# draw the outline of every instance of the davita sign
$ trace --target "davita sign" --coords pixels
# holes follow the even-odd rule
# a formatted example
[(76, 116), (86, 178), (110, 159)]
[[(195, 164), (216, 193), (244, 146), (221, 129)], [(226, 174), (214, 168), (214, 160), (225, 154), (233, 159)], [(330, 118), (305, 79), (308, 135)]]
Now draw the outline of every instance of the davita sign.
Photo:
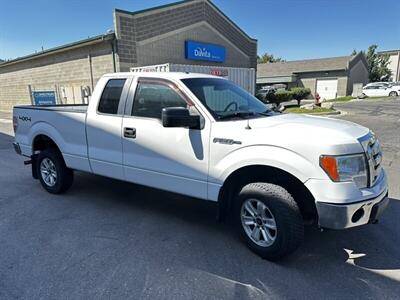
[(210, 61), (219, 62), (225, 62), (225, 47), (218, 45), (199, 42), (188, 40), (185, 43), (185, 59), (196, 60)]

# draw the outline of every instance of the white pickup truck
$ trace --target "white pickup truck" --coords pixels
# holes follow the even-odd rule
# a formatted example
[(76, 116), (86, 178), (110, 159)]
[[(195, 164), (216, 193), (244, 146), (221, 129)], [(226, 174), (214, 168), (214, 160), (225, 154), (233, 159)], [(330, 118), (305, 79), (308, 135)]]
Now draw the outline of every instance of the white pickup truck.
[(349, 122), (320, 117), (274, 113), (256, 98), (226, 79), (202, 74), (176, 73), (116, 73), (105, 75), (99, 80), (88, 106), (15, 106), (13, 114), (15, 137), (14, 147), (17, 153), (30, 158), (25, 164), (32, 164), (32, 174), (49, 193), (64, 193), (73, 184), (73, 170), (83, 171), (170, 191), (218, 203), (218, 217), (231, 216), (244, 240), (251, 249), (264, 258), (273, 260), (294, 251), (302, 241), (305, 223), (315, 223), (319, 228), (342, 229), (376, 222), (389, 201), (386, 174), (381, 166), (382, 154), (378, 140), (369, 129)]

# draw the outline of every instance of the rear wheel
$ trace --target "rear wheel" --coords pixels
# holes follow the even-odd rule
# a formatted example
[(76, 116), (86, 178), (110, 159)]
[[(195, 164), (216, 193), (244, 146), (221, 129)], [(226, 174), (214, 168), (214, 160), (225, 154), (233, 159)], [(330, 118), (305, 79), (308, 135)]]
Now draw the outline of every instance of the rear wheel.
[(39, 179), (42, 185), (49, 193), (58, 194), (64, 193), (66, 191), (70, 188), (73, 182), (73, 170), (67, 167), (60, 152), (55, 149), (45, 149), (39, 153), (36, 163), (37, 173)]
[(392, 97), (397, 97), (398, 95), (398, 93), (394, 91), (393, 91), (389, 93), (389, 96)]
[(267, 183), (252, 183), (243, 187), (238, 195), (235, 207), (235, 219), (238, 230), (250, 249), (265, 259), (274, 260), (278, 259), (296, 250), (302, 241), (304, 233), (304, 226), (302, 217), (299, 208), (291, 195), (286, 190), (279, 186)]

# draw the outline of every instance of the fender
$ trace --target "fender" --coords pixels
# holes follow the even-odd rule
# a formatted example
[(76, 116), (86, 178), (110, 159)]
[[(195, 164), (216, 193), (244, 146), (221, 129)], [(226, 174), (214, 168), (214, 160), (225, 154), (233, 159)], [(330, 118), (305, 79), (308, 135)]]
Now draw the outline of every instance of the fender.
[(219, 191), (226, 179), (235, 171), (243, 167), (255, 165), (263, 165), (278, 168), (292, 175), (304, 183), (311, 178), (323, 179), (325, 175), (318, 165), (316, 166), (307, 159), (299, 154), (288, 149), (269, 145), (256, 145), (254, 146), (242, 147), (230, 153), (218, 162), (210, 163), (208, 198), (217, 202)]
[(55, 127), (48, 123), (44, 121), (40, 121), (33, 124), (28, 134), (27, 138), (29, 142), (31, 155), (33, 155), (33, 143), (36, 136), (40, 135), (44, 135), (49, 137), (56, 144), (62, 155), (67, 166), (70, 168), (88, 172), (92, 172), (92, 171), (87, 154), (87, 147), (86, 142), (81, 144), (71, 142), (66, 142), (62, 135)]
[(44, 135), (50, 137), (57, 146), (61, 152), (61, 153), (65, 153), (66, 152), (67, 144), (60, 133), (58, 131), (55, 127), (48, 123), (44, 121), (40, 121), (33, 124), (27, 136), (28, 144), (30, 145), (32, 153), (30, 154), (34, 154), (33, 151), (33, 143), (35, 138), (39, 135)]

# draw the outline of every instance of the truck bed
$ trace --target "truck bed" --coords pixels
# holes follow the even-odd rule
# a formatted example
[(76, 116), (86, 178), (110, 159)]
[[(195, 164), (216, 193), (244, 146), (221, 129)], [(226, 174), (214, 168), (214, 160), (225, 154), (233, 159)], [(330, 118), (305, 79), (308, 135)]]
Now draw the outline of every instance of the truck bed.
[(15, 140), (20, 146), (23, 155), (28, 156), (32, 155), (33, 151), (32, 147), (34, 143), (34, 138), (39, 134), (44, 134), (54, 141), (62, 153), (67, 166), (76, 169), (86, 171), (90, 171), (87, 154), (86, 129), (86, 117), (87, 105), (52, 105), (40, 106), (27, 105), (23, 106), (15, 106), (13, 115), (18, 123), (18, 133)]
[(69, 112), (86, 113), (88, 106), (87, 104), (66, 104), (64, 105), (41, 105), (43, 106), (27, 105), (15, 106), (15, 108), (27, 109), (40, 110), (54, 111)]

